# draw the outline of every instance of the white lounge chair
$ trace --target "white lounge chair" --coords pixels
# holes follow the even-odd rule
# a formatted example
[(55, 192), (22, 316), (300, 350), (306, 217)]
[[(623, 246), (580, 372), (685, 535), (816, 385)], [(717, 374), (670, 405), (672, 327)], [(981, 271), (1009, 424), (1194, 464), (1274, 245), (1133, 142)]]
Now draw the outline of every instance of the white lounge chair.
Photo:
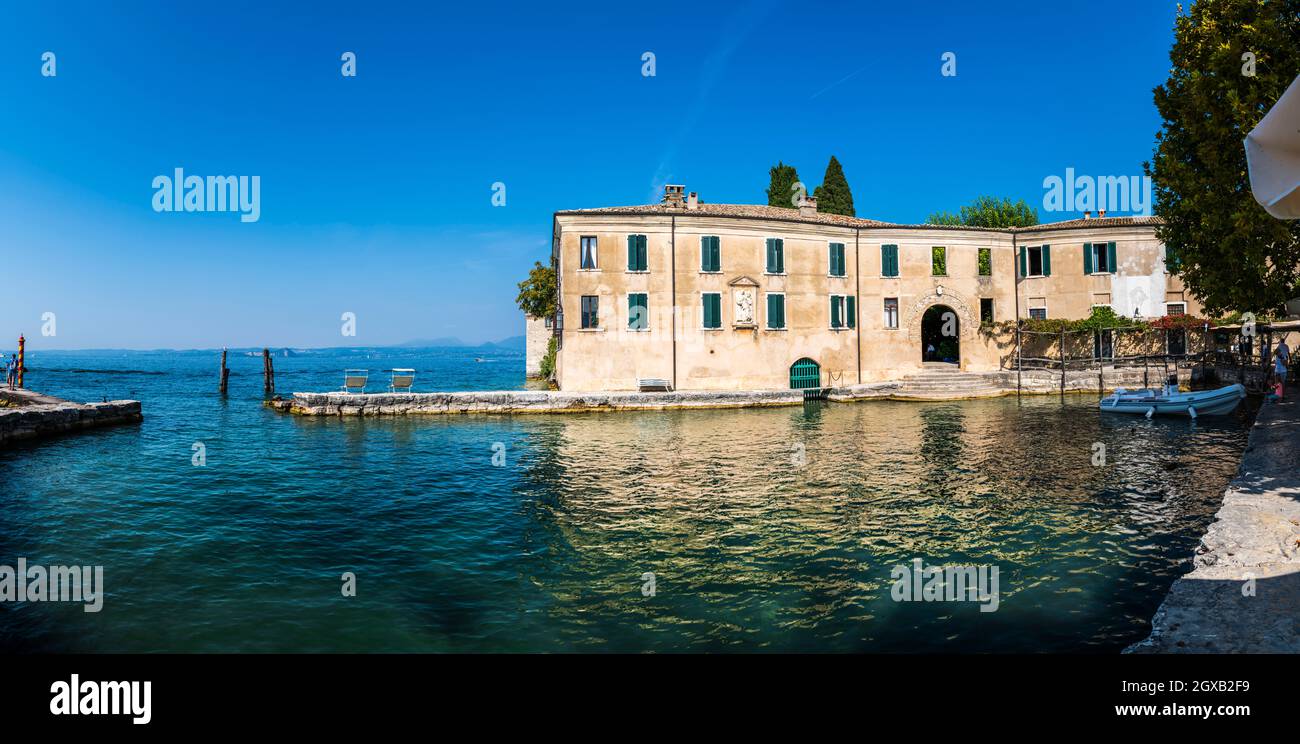
[(413, 386), (415, 375), (415, 370), (408, 368), (393, 368), (392, 373), (390, 392), (396, 392), (400, 390), (410, 393)]
[(345, 372), (345, 381), (341, 389), (345, 392), (350, 392), (364, 393), (368, 380), (368, 370), (360, 369), (347, 369)]

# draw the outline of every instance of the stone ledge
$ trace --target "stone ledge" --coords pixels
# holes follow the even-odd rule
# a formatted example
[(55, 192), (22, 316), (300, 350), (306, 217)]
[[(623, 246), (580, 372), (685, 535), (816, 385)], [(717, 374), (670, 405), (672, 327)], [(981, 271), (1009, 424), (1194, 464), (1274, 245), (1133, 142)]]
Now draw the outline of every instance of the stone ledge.
[(0, 445), (83, 429), (137, 422), (142, 420), (141, 404), (137, 401), (113, 401), (111, 402), (80, 404), (68, 402), (49, 404), (27, 405), (21, 407), (0, 409)]
[(441, 415), (479, 413), (510, 414), (545, 413), (565, 413), (609, 410), (658, 410), (692, 408), (727, 408), (795, 405), (804, 402), (801, 391), (780, 390), (776, 391), (738, 391), (628, 392), (584, 393), (558, 391), (481, 391), (459, 392), (351, 394), (343, 393), (294, 393), (290, 400), (272, 400), (267, 404), (278, 410), (309, 416), (352, 416)]

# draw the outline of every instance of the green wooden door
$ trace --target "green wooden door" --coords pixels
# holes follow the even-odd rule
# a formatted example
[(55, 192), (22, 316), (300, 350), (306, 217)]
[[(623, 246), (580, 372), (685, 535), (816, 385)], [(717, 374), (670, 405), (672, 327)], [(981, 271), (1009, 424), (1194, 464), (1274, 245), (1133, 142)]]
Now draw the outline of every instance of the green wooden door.
[(820, 388), (820, 368), (817, 362), (807, 358), (802, 358), (793, 364), (790, 369), (790, 388), (801, 390)]

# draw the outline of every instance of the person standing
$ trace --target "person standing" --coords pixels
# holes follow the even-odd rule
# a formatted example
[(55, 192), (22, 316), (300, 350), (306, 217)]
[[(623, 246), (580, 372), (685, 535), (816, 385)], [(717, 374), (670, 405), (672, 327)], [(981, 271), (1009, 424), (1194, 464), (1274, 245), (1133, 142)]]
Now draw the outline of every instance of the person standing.
[(16, 356), (12, 355), (6, 360), (5, 366), (7, 385), (10, 390), (14, 389), (15, 385), (17, 369), (17, 363)]
[(1275, 391), (1279, 398), (1283, 398), (1284, 394), (1290, 356), (1290, 350), (1283, 338), (1275, 349), (1274, 358)]

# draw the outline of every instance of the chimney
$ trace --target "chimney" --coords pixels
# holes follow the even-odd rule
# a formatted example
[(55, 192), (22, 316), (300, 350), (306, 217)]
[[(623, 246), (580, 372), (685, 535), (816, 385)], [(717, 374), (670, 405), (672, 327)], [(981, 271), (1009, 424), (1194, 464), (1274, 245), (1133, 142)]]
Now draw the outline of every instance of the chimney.
[(1083, 219), (1090, 219), (1091, 215), (1091, 211), (1087, 209), (1084, 213), (1084, 215)]
[(680, 208), (683, 204), (684, 186), (668, 184), (664, 186), (663, 204), (670, 207), (676, 207)]
[(696, 192), (690, 192), (687, 199), (686, 208), (689, 210), (693, 211), (698, 209), (698, 196)]
[(1099, 209), (1098, 212), (1098, 217), (1101, 218), (1105, 218), (1106, 214), (1106, 210), (1104, 209)]
[(805, 195), (799, 202), (799, 207), (800, 216), (805, 217), (811, 217), (817, 215), (817, 201), (815, 197)]

